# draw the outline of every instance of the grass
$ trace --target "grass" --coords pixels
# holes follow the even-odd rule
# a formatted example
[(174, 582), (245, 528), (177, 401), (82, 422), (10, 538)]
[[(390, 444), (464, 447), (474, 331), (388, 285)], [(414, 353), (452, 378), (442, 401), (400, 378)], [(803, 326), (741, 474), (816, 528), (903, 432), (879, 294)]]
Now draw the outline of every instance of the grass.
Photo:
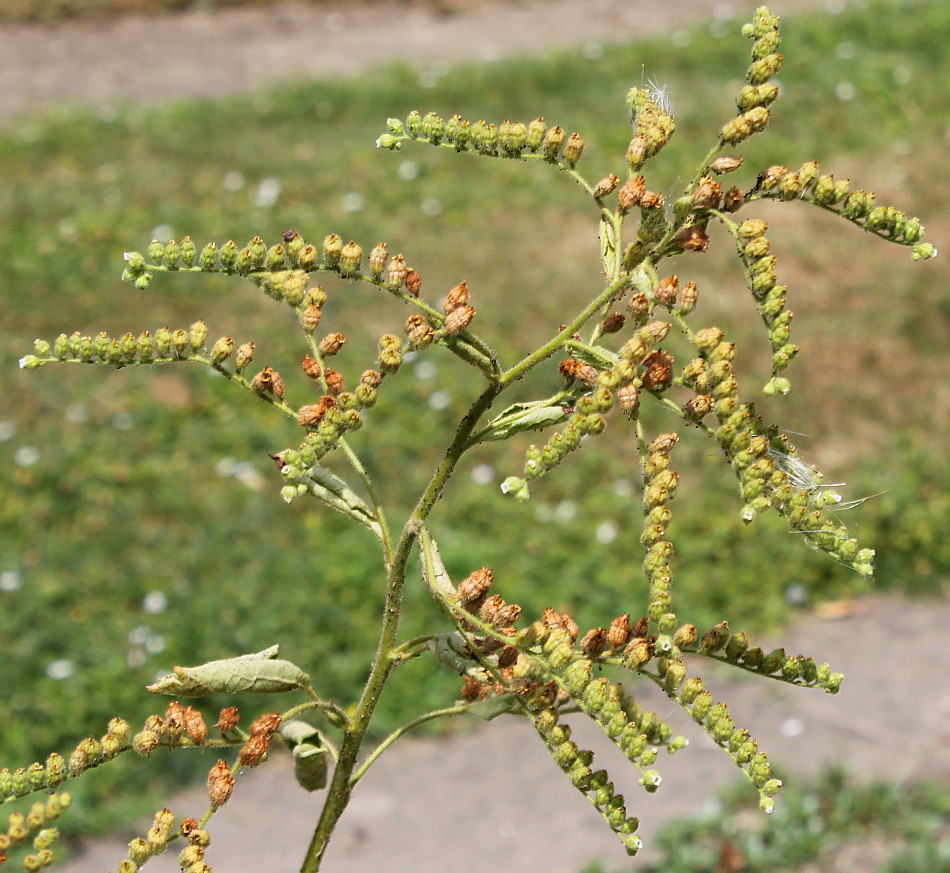
[[(950, 842), (946, 826), (948, 806), (947, 792), (935, 782), (898, 785), (885, 782), (861, 782), (844, 770), (830, 770), (810, 782), (790, 782), (783, 791), (782, 799), (771, 816), (763, 816), (754, 801), (750, 805), (747, 785), (737, 785), (723, 793), (719, 803), (709, 814), (690, 820), (673, 822), (661, 831), (657, 839), (660, 858), (643, 866), (643, 873), (810, 873), (926, 873), (945, 868), (950, 858)], [(611, 868), (595, 863), (586, 867), (582, 873), (607, 873)]]
[[(122, 251), (145, 248), (152, 236), (243, 241), (258, 232), (271, 242), (289, 225), (315, 240), (332, 230), (369, 246), (383, 238), (421, 272), (430, 297), (467, 278), (484, 332), (509, 355), (550, 334), (567, 306), (597, 275), (593, 210), (550, 170), (410, 148), (391, 156), (372, 147), (386, 120), (415, 108), (476, 118), (545, 118), (585, 134), (590, 176), (614, 170), (629, 138), (622, 96), (647, 73), (664, 81), (677, 106), (679, 130), (653, 188), (674, 192), (732, 108), (747, 49), (735, 23), (651, 43), (435, 72), (393, 67), (358, 80), (290, 86), (248, 96), (146, 109), (130, 106), (107, 117), (64, 107), (0, 131), (0, 245), (5, 301), (0, 317), (0, 635), (5, 655), (3, 764), (17, 767), (101, 730), (114, 713), (138, 722), (162, 704), (140, 690), (161, 669), (283, 643), (284, 655), (316, 670), (315, 686), (328, 697), (353, 698), (375, 638), (381, 587), (366, 539), (335, 516), (281, 503), (269, 453), (296, 443), (299, 435), (214, 377), (182, 367), (135, 373), (61, 367), (25, 374), (15, 367), (36, 336), (185, 326), (204, 316), (213, 334), (257, 342), (257, 359), (292, 378), (301, 350), (288, 344), (289, 318), (246, 283), (158, 276), (145, 297), (119, 283)], [(791, 369), (795, 393), (764, 408), (791, 430), (806, 431), (806, 454), (854, 484), (848, 497), (887, 490), (848, 518), (881, 555), (880, 587), (925, 593), (939, 591), (948, 570), (947, 469), (932, 448), (942, 426), (932, 395), (947, 302), (932, 264), (911, 268), (905, 254), (799, 208), (772, 215), (781, 275), (789, 282), (804, 355)], [(950, 11), (943, 3), (878, 3), (841, 14), (790, 21), (785, 32), (789, 65), (773, 129), (747, 153), (750, 167), (815, 159), (879, 191), (880, 199), (940, 221), (946, 184), (945, 137)], [(528, 615), (548, 605), (570, 606), (588, 627), (643, 608), (645, 591), (630, 544), (639, 523), (629, 441), (617, 433), (600, 444), (607, 457), (580, 451), (523, 506), (499, 499), (496, 484), (520, 468), (527, 439), (505, 452), (483, 453), (434, 528), (453, 576), (487, 563), (498, 570), (500, 594), (519, 599)], [(794, 607), (857, 592), (857, 577), (804, 548), (766, 518), (751, 532), (740, 524), (734, 483), (698, 437), (677, 449), (685, 479), (701, 487), (677, 500), (679, 613), (700, 625), (728, 616), (736, 628), (774, 629)], [(389, 381), (367, 429), (354, 442), (390, 503), (406, 508), (463, 409), (466, 374), (445, 357), (430, 353)], [(350, 337), (339, 364), (351, 381), (372, 362), (376, 335), (401, 329), (405, 311), (364, 291), (330, 285), (324, 325)], [(739, 360), (754, 385), (765, 383), (765, 346), (736, 273), (713, 251), (702, 260), (700, 309), (739, 341), (750, 340), (762, 353)], [(412, 665), (380, 707), (381, 728), (455, 694), (457, 679)], [(418, 586), (408, 592), (406, 634), (428, 631), (436, 613)], [(553, 367), (532, 387), (550, 391), (559, 381)], [(846, 78), (857, 89), (853, 101), (834, 96)], [(765, 588), (779, 554), (784, 583)], [(697, 261), (675, 265), (682, 277), (693, 277)], [(300, 381), (288, 390), (303, 403)]]

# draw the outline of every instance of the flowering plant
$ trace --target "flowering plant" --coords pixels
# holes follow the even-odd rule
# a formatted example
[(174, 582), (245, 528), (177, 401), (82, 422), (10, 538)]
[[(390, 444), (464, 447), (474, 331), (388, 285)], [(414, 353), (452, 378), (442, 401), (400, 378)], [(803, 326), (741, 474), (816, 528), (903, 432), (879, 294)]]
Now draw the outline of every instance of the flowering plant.
[[(631, 684), (651, 681), (689, 714), (746, 776), (768, 812), (781, 785), (756, 741), (709, 692), (698, 672), (705, 660), (727, 663), (739, 670), (835, 694), (843, 677), (806, 656), (764, 649), (723, 621), (701, 631), (678, 614), (673, 595), (673, 542), (668, 531), (679, 480), (673, 461), (680, 430), (693, 427), (709, 439), (735, 473), (744, 521), (774, 511), (810, 546), (867, 578), (873, 571), (873, 551), (857, 542), (835, 514), (842, 500), (798, 454), (780, 427), (762, 418), (733, 368), (736, 347), (718, 326), (698, 323), (699, 284), (660, 268), (671, 258), (687, 261), (710, 246), (709, 224), (718, 224), (731, 239), (772, 350), (766, 396), (789, 392), (787, 368), (798, 352), (765, 221), (749, 213), (759, 201), (800, 201), (840, 216), (877, 237), (911, 248), (915, 260), (934, 256), (919, 221), (820, 170), (817, 164), (764, 167), (743, 187), (717, 181), (743, 168), (737, 147), (766, 127), (779, 90), (774, 80), (782, 65), (778, 18), (762, 7), (743, 31), (754, 43), (736, 117), (724, 123), (681, 196), (670, 203), (649, 187), (644, 169), (675, 134), (674, 112), (665, 95), (650, 87), (630, 89), (626, 101), (634, 133), (616, 174), (590, 180), (580, 170), (585, 140), (543, 121), (491, 123), (412, 112), (405, 120), (390, 119), (377, 144), (387, 150), (417, 143), (484, 157), (545, 164), (576, 181), (598, 218), (601, 269), (587, 298), (549, 339), (519, 360), (505, 362), (477, 331), (477, 291), (461, 280), (436, 303), (424, 296), (422, 276), (382, 242), (369, 250), (332, 232), (316, 245), (289, 229), (279, 241), (197, 246), (190, 238), (152, 243), (145, 253), (127, 252), (124, 279), (144, 292), (157, 274), (216, 273), (245, 278), (296, 313), (305, 353), (300, 366), (308, 388), (294, 386), (272, 367), (255, 363), (255, 344), (222, 337), (210, 343), (206, 324), (120, 336), (63, 334), (51, 343), (40, 340), (20, 364), (28, 370), (63, 361), (123, 367), (185, 362), (207, 367), (301, 427), (301, 442), (273, 453), (285, 501), (313, 498), (366, 530), (378, 546), (384, 600), (378, 644), (360, 698), (350, 704), (321, 697), (319, 676), (279, 657), (278, 647), (191, 667), (178, 667), (148, 688), (175, 700), (136, 730), (117, 717), (100, 739), (87, 738), (68, 755), (0, 774), (0, 802), (52, 790), (119, 755), (198, 746), (218, 753), (236, 747), (236, 760), (217, 759), (207, 776), (209, 807), (198, 817), (181, 818), (161, 809), (146, 836), (133, 840), (118, 869), (127, 873), (178, 842), (183, 870), (207, 871), (208, 820), (231, 796), (240, 770), (263, 763), (273, 742), (289, 747), (300, 787), (326, 796), (300, 870), (316, 871), (358, 781), (392, 742), (425, 722), (467, 713), (490, 719), (506, 713), (529, 720), (565, 777), (588, 799), (630, 855), (639, 850), (638, 820), (590, 751), (579, 748), (563, 715), (579, 712), (596, 723), (636, 770), (647, 794), (660, 788), (659, 752), (679, 752), (688, 742), (636, 701)], [(537, 432), (521, 471), (501, 484), (507, 498), (524, 501), (571, 453), (594, 445), (610, 419), (630, 430), (639, 456), (646, 603), (626, 606), (583, 634), (572, 616), (549, 608), (531, 617), (493, 591), (494, 569), (480, 566), (458, 582), (449, 577), (434, 534), (438, 505), (464, 456), (476, 447)], [(372, 423), (372, 409), (409, 354), (451, 354), (478, 373), (481, 385), (407, 518), (396, 525), (368, 473), (354, 434)], [(329, 292), (311, 281), (320, 273), (371, 286), (411, 310), (401, 335), (385, 333), (356, 380), (334, 368), (347, 337), (320, 329)], [(396, 669), (418, 657), (428, 657), (461, 676), (460, 699), (444, 708), (420, 714), (368, 751), (367, 738), (379, 697)], [(70, 801), (57, 792), (26, 815), (11, 814), (2, 851), (32, 842), (27, 870), (49, 865), (56, 831), (49, 826)], [(224, 694), (301, 694), (302, 700), (257, 717), (244, 728), (236, 707), (223, 708), (212, 731), (199, 712), (179, 699)], [(405, 586), (423, 584), (445, 619), (441, 626), (411, 639), (399, 638)], [(536, 369), (549, 374), (553, 386), (547, 396), (503, 405), (515, 384)], [(648, 434), (640, 409), (656, 403), (675, 415), (676, 427)], [(340, 476), (323, 463), (331, 452), (341, 457), (350, 472)], [(413, 554), (420, 558), (421, 580), (407, 571)], [(316, 386), (317, 399), (290, 400)]]

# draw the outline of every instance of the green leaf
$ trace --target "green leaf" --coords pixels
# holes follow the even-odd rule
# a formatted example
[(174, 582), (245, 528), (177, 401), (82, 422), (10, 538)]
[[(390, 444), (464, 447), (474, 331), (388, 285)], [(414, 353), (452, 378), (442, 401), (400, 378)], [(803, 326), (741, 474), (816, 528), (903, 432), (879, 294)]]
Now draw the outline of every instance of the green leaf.
[(468, 645), (462, 633), (456, 632), (437, 634), (429, 641), (428, 646), (436, 659), (456, 672), (463, 676), (469, 676), (482, 683), (487, 683), (493, 681), (490, 673), (472, 657), (468, 650)]
[(487, 698), (470, 705), (466, 711), (487, 721), (492, 720), (500, 715), (520, 711), (517, 699), (514, 694), (504, 694)]
[(549, 399), (530, 403), (518, 403), (508, 407), (474, 438), (472, 442), (482, 442), (504, 440), (518, 433), (530, 430), (540, 430), (563, 422), (571, 413), (570, 409), (558, 404), (551, 405)]
[(372, 531), (378, 538), (382, 538), (381, 527), (373, 512), (366, 504), (349, 486), (346, 482), (322, 466), (315, 466), (307, 471), (306, 475), (299, 480), (311, 494), (330, 507), (355, 520)]
[(261, 652), (210, 662), (194, 667), (174, 667), (171, 673), (146, 688), (153, 693), (175, 696), (200, 697), (224, 693), (248, 693), (257, 694), (280, 693), (297, 690), (307, 690), (311, 688), (310, 677), (293, 663), (275, 658), (279, 647), (273, 646)]

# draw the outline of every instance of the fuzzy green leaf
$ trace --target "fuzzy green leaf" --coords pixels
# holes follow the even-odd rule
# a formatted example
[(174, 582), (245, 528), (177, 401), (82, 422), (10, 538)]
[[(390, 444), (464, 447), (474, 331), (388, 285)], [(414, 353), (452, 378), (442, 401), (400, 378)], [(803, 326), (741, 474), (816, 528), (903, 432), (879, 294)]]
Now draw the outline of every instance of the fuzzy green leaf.
[(172, 696), (201, 697), (224, 693), (248, 693), (257, 694), (280, 693), (311, 688), (310, 678), (299, 668), (290, 662), (276, 658), (278, 647), (274, 646), (259, 653), (209, 662), (195, 667), (174, 667), (171, 673), (146, 687), (150, 692)]

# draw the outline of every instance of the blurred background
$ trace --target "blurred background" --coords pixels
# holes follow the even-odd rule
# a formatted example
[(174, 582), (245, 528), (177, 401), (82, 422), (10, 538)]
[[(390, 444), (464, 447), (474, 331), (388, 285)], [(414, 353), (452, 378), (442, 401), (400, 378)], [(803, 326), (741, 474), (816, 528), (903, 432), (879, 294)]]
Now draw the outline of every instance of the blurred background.
[[(623, 95), (650, 80), (666, 89), (675, 107), (678, 134), (647, 172), (651, 188), (674, 197), (733, 112), (749, 46), (737, 33), (752, 4), (698, 4), (694, 23), (637, 43), (589, 40), (569, 50), (451, 65), (415, 54), (355, 77), (291, 82), (217, 99), (50, 104), (9, 118), (0, 127), (0, 246), (3, 284), (0, 334), (0, 645), (4, 657), (2, 764), (16, 768), (103, 731), (109, 717), (121, 713), (135, 725), (163, 704), (142, 694), (141, 687), (167, 668), (281, 644), (283, 655), (314, 671), (325, 696), (354, 700), (376, 641), (382, 582), (367, 535), (312, 505), (283, 503), (270, 453), (299, 442), (297, 429), (205, 370), (182, 365), (119, 370), (70, 366), (21, 373), (16, 363), (38, 337), (182, 328), (202, 317), (216, 336), (256, 342), (256, 361), (284, 373), (292, 406), (309, 402), (293, 315), (239, 279), (158, 275), (144, 295), (119, 282), (123, 251), (144, 250), (152, 238), (243, 243), (256, 233), (272, 244), (290, 226), (315, 243), (332, 231), (369, 247), (382, 239), (421, 273), (430, 300), (466, 279), (478, 310), (477, 329), (509, 363), (546, 337), (598, 287), (596, 215), (589, 202), (553, 170), (417, 147), (381, 154), (374, 145), (388, 118), (418, 110), (496, 121), (544, 117), (587, 140), (581, 168), (590, 179), (621, 172), (630, 132)], [(948, 404), (946, 271), (940, 261), (912, 265), (907, 249), (891, 246), (813, 208), (755, 208), (767, 221), (802, 352), (790, 369), (792, 394), (758, 404), (849, 499), (872, 498), (842, 519), (879, 554), (875, 588), (915, 597), (945, 594), (950, 549), (945, 444)], [(834, 3), (785, 20), (781, 95), (768, 133), (749, 142), (735, 183), (748, 188), (761, 167), (810, 161), (922, 219), (938, 248), (946, 232), (950, 6), (937, 2)], [(636, 455), (630, 435), (617, 423), (536, 487), (526, 505), (501, 499), (497, 485), (520, 470), (530, 437), (485, 450), (465, 465), (432, 525), (451, 574), (460, 577), (485, 563), (496, 568), (497, 591), (533, 615), (546, 606), (571, 610), (584, 628), (644, 609)], [(727, 617), (736, 630), (776, 631), (802, 610), (843, 609), (863, 590), (856, 575), (796, 541), (771, 517), (743, 526), (735, 481), (708, 441), (687, 433), (674, 460), (684, 479), (673, 511), (679, 615), (701, 626)], [(433, 348), (388, 379), (364, 430), (352, 440), (398, 520), (441, 455), (476, 382), (457, 360)], [(696, 324), (717, 324), (739, 345), (738, 369), (750, 393), (768, 379), (768, 344), (725, 235), (714, 233), (709, 253), (683, 256), (669, 267), (700, 286)], [(397, 302), (328, 279), (323, 328), (349, 337), (337, 363), (351, 384), (374, 362), (376, 336), (401, 330), (406, 314)], [(213, 14), (229, 4), (144, 0), (7, 1), (0, 10), (3, 26), (83, 26), (128, 11), (157, 15), (197, 6)], [(457, 678), (414, 663), (380, 704), (379, 730), (456, 694)], [(114, 824), (117, 813), (106, 799), (130, 772), (121, 761), (69, 789), (80, 798), (70, 824), (83, 828)], [(419, 584), (407, 590), (405, 636), (432, 630), (436, 614)], [(551, 393), (561, 382), (555, 363), (519, 388), (524, 399)], [(190, 767), (177, 756), (145, 771), (153, 789)], [(474, 4), (444, 1), (407, 5), (450, 16)], [(662, 411), (645, 415), (653, 434), (672, 426)], [(153, 807), (143, 790), (140, 807), (120, 794), (125, 816)]]

